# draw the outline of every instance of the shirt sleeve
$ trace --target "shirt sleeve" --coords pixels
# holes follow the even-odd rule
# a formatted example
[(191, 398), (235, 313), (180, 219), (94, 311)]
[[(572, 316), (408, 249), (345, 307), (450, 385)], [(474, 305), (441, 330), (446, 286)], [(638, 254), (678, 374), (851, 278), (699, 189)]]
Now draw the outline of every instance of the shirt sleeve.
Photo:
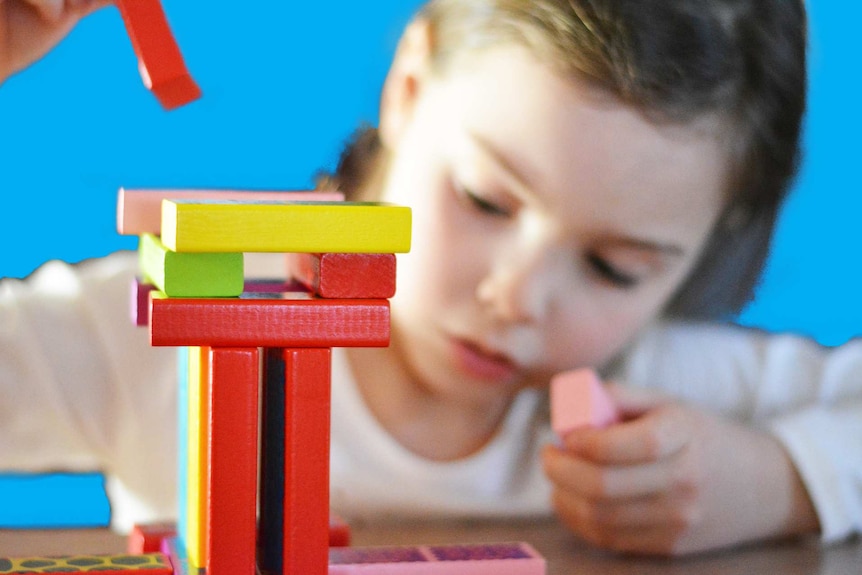
[(824, 347), (807, 338), (789, 334), (774, 334), (732, 325), (692, 323), (664, 323), (646, 332), (626, 357), (619, 375), (631, 385), (656, 388), (682, 400), (735, 419), (756, 425), (770, 432), (783, 444), (805, 484), (819, 517), (823, 542), (832, 543), (862, 532), (862, 338), (834, 348)]
[[(47, 263), (25, 280), (3, 279), (0, 283), (0, 469), (33, 472), (56, 471), (101, 471), (109, 476), (109, 485), (119, 485), (144, 507), (160, 510), (159, 514), (171, 513), (174, 502), (176, 405), (175, 349), (149, 347), (147, 329), (134, 326), (130, 319), (130, 287), (138, 265), (133, 252), (119, 252), (110, 256), (73, 265), (55, 261)], [(115, 516), (124, 505), (111, 499)]]

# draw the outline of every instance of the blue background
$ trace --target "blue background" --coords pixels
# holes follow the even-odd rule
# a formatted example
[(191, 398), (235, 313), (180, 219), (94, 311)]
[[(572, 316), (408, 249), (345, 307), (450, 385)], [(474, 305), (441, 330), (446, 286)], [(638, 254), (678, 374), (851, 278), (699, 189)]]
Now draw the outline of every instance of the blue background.
[[(162, 0), (190, 71), (204, 91), (204, 99), (167, 114), (141, 83), (135, 57), (118, 12), (111, 7), (87, 18), (49, 55), (0, 89), (0, 276), (24, 277), (49, 258), (76, 261), (136, 247), (136, 240), (115, 233), (115, 198), (118, 187), (206, 187), (259, 189), (293, 189), (310, 187), (315, 170), (334, 166), (343, 141), (360, 121), (375, 122), (379, 90), (400, 31), (420, 1), (326, 2)], [(811, 102), (805, 138), (807, 157), (793, 195), (783, 212), (776, 244), (758, 299), (739, 319), (746, 324), (807, 334), (830, 346), (862, 334), (860, 231), (862, 200), (858, 138), (862, 130), (858, 85), (862, 8), (856, 3), (816, 2), (812, 5)], [(98, 525), (107, 523), (109, 512), (99, 475), (0, 478), (0, 526)]]

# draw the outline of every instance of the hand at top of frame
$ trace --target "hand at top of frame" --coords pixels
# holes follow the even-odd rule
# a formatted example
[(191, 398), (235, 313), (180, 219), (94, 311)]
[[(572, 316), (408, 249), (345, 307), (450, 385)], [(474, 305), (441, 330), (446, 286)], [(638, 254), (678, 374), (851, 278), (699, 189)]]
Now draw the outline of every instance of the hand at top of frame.
[(110, 3), (110, 0), (0, 0), (0, 85), (13, 74), (22, 70), (43, 56), (62, 40), (81, 18), (93, 11)]

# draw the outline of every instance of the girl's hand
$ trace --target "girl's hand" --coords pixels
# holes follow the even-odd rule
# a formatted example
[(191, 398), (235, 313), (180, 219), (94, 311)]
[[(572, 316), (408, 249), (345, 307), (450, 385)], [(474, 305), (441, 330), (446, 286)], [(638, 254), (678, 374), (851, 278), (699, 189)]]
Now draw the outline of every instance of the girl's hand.
[(543, 453), (544, 468), (554, 486), (553, 503), (561, 521), (580, 537), (600, 547), (618, 551), (647, 554), (677, 555), (719, 548), (750, 541), (817, 531), (818, 525), (815, 512), (794, 467), (780, 444), (766, 433), (725, 420), (647, 392), (611, 385), (610, 389), (623, 415), (623, 422), (604, 429), (580, 429), (567, 434), (561, 446), (548, 446)]
[(63, 38), (83, 16), (109, 3), (109, 0), (0, 0), (0, 84), (13, 74), (23, 69), (43, 56)]

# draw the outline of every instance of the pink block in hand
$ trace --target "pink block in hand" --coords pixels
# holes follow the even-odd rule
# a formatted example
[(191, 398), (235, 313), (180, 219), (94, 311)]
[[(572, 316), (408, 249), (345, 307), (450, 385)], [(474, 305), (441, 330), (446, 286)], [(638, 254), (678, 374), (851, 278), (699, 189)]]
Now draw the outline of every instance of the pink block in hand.
[(551, 426), (560, 438), (578, 427), (605, 427), (619, 421), (620, 417), (616, 406), (594, 371), (590, 369), (579, 369), (562, 373), (552, 378), (550, 390), (551, 400)]

